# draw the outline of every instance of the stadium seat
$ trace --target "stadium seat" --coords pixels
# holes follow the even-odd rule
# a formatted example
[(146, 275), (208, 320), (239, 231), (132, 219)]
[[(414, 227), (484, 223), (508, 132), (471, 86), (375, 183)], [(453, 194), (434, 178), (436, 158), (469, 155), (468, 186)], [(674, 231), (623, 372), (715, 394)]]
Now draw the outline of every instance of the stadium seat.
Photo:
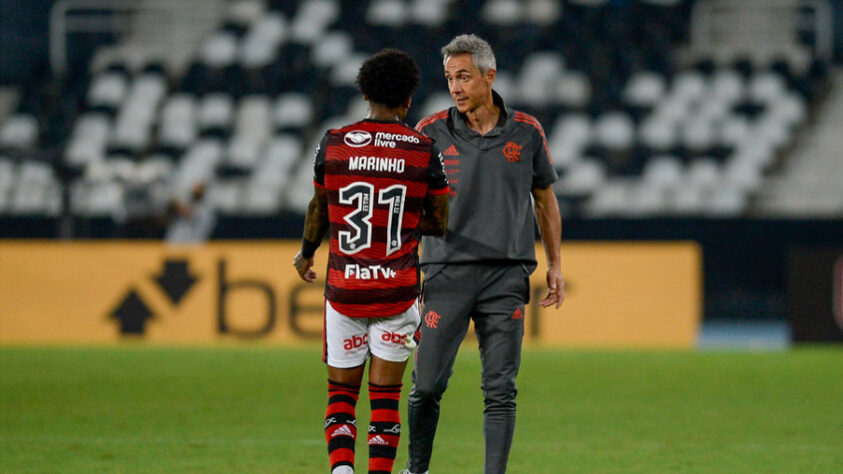
[(747, 206), (746, 194), (740, 190), (733, 187), (726, 186), (722, 186), (712, 191), (706, 206), (706, 214), (710, 216), (721, 217), (733, 217), (741, 215)]
[(448, 18), (448, 13), (450, 0), (410, 0), (408, 9), (409, 15), (407, 19), (412, 22), (427, 28), (437, 28), (443, 26)]
[(243, 184), (236, 180), (230, 180), (226, 181), (217, 181), (212, 183), (208, 188), (208, 198), (214, 208), (220, 212), (228, 214), (236, 214), (240, 212), (242, 208), (242, 204)]
[(573, 70), (569, 70), (559, 78), (556, 87), (556, 102), (571, 109), (583, 110), (592, 98), (592, 88), (587, 76), (582, 72)]
[(312, 51), (312, 59), (315, 66), (322, 68), (329, 68), (334, 65), (341, 62), (342, 59), (353, 52), (354, 43), (351, 37), (348, 33), (341, 31), (333, 31), (315, 42)]
[(245, 194), (243, 198), (242, 209), (244, 213), (252, 215), (267, 215), (274, 214), (280, 211), (281, 207), (281, 202), (282, 190), (280, 186), (268, 183), (250, 183), (245, 186)]
[(260, 20), (266, 12), (266, 4), (260, 0), (237, 0), (229, 3), (229, 7), (226, 13), (226, 18), (240, 25), (248, 26)]
[(34, 148), (37, 144), (39, 136), (39, 125), (36, 117), (28, 114), (16, 114), (6, 119), (0, 127), (0, 148), (4, 147), (9, 148), (26, 150)]
[(86, 100), (87, 105), (92, 108), (101, 108), (106, 110), (115, 111), (123, 102), (125, 97), (128, 93), (129, 86), (128, 79), (125, 74), (117, 72), (107, 71), (95, 77), (92, 81)]
[(231, 167), (250, 173), (252, 169), (256, 167), (259, 161), (262, 142), (239, 135), (233, 137), (228, 143), (224, 164)]
[(625, 103), (636, 106), (649, 107), (653, 107), (662, 100), (666, 93), (667, 87), (666, 80), (664, 76), (652, 71), (643, 71), (631, 77), (626, 86), (623, 93), (623, 98)]
[(483, 6), (481, 13), (483, 20), (487, 23), (499, 26), (512, 26), (521, 22), (523, 11), (523, 3), (515, 0), (487, 0)]
[(601, 116), (595, 121), (594, 132), (595, 143), (600, 146), (612, 151), (626, 150), (631, 148), (635, 139), (635, 129), (634, 124), (628, 115), (622, 112), (612, 111)]
[(668, 204), (668, 214), (677, 215), (699, 215), (705, 210), (705, 195), (704, 188), (693, 186), (681, 186), (673, 188), (667, 200)]
[(311, 44), (323, 36), (328, 27), (338, 19), (340, 14), (340, 6), (337, 1), (329, 0), (307, 0), (301, 4), (293, 21), (291, 39), (302, 44)]
[(367, 55), (357, 52), (352, 52), (348, 54), (334, 66), (330, 76), (332, 85), (336, 87), (341, 87), (346, 86), (353, 87), (360, 67), (366, 59)]
[(238, 56), (239, 41), (236, 35), (230, 32), (220, 31), (214, 34), (207, 39), (200, 49), (199, 54), (199, 59), (208, 67), (219, 70), (234, 64)]
[(200, 131), (215, 131), (220, 132), (227, 131), (230, 127), (233, 121), (234, 107), (233, 100), (230, 95), (222, 93), (212, 93), (204, 96), (200, 101), (197, 119)]
[(282, 130), (291, 128), (300, 129), (305, 127), (311, 124), (314, 118), (313, 104), (309, 97), (303, 94), (294, 92), (288, 92), (279, 96), (275, 104), (274, 111), (274, 121), (276, 129)]
[(532, 108), (541, 107), (558, 101), (557, 97), (554, 93), (558, 88), (559, 78), (564, 75), (564, 64), (561, 56), (555, 52), (544, 51), (532, 53), (524, 59), (517, 79), (518, 85), (517, 95), (520, 102)]
[(427, 97), (425, 101), (421, 105), (419, 119), (430, 115), (453, 106), (453, 100), (448, 92), (434, 92)]
[(660, 189), (667, 189), (679, 185), (684, 176), (683, 165), (677, 157), (666, 155), (652, 157), (644, 167), (642, 175), (642, 186)]
[(254, 142), (259, 146), (272, 134), (272, 104), (268, 96), (253, 94), (245, 97), (241, 99), (238, 107), (234, 127), (234, 137), (241, 137)]
[(524, 22), (528, 24), (534, 24), (543, 27), (548, 27), (557, 22), (562, 13), (562, 8), (561, 3), (553, 0), (527, 0), (523, 10), (522, 15)]
[(187, 151), (181, 160), (180, 165), (174, 178), (175, 187), (180, 188), (187, 189), (197, 182), (210, 182), (214, 172), (223, 160), (224, 150), (222, 140), (211, 138), (206, 138), (198, 141)]
[(694, 160), (689, 165), (685, 177), (686, 183), (692, 187), (699, 188), (715, 188), (721, 183), (721, 170), (720, 166), (714, 159), (702, 157)]
[(162, 108), (160, 121), (158, 143), (163, 146), (185, 150), (198, 137), (197, 120), (198, 111), (195, 97), (191, 94), (179, 93), (169, 97)]
[(625, 214), (629, 206), (631, 198), (634, 180), (619, 178), (614, 178), (596, 190), (590, 199), (586, 201), (584, 206), (586, 214), (591, 217), (617, 217)]
[(408, 19), (409, 11), (405, 2), (401, 0), (375, 0), (369, 4), (367, 11), (366, 18), (367, 23), (376, 26), (382, 26), (396, 28), (404, 25)]
[(599, 161), (593, 158), (585, 158), (574, 163), (560, 178), (554, 186), (554, 191), (559, 195), (564, 196), (583, 197), (599, 190), (603, 186), (606, 181), (606, 166)]

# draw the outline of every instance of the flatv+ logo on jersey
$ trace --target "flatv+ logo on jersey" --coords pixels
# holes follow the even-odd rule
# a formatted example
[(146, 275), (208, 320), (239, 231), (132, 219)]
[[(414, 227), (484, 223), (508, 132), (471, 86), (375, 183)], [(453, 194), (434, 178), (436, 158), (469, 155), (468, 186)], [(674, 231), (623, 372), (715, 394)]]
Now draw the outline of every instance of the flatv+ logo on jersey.
[(503, 153), (506, 158), (508, 162), (520, 162), (520, 157), (521, 151), (523, 147), (513, 142), (507, 142), (503, 149)]

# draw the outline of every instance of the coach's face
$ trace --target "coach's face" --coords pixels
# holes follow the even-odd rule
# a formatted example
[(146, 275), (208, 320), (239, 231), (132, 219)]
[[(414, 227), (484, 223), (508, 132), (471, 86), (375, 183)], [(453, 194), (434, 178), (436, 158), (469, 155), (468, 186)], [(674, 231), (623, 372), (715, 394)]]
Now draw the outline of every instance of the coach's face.
[(491, 89), (495, 76), (495, 70), (490, 69), (483, 73), (475, 66), (470, 54), (461, 54), (447, 57), (445, 64), (445, 75), (450, 93), (459, 112), (464, 113), (473, 111), (482, 106), (491, 96)]

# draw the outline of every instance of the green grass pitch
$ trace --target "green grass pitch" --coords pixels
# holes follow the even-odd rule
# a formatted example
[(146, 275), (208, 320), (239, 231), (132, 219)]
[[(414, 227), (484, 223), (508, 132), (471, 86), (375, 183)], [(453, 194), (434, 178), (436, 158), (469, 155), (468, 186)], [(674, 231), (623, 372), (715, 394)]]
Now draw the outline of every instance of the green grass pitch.
[[(205, 348), (163, 348), (131, 345), (117, 348), (42, 348), (0, 347), (0, 473), (328, 473), (327, 456), (321, 429), (326, 396), (325, 373), (317, 348), (239, 347)], [(509, 473), (843, 473), (843, 349), (829, 347), (773, 352), (571, 351), (525, 350), (520, 378), (518, 422)], [(482, 473), (482, 398), (479, 388), (479, 360), (475, 346), (463, 347), (443, 407), (431, 469), (432, 473)], [(357, 446), (358, 472), (365, 472), (367, 448), (361, 438)], [(361, 393), (359, 426), (367, 425), (368, 397)], [(395, 469), (396, 473), (406, 463), (406, 428)]]

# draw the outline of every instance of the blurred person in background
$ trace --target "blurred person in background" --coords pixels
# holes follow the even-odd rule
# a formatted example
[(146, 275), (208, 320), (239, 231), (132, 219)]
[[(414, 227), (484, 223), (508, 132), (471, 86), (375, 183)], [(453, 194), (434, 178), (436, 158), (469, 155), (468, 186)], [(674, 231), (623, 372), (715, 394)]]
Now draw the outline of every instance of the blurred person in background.
[(535, 230), (537, 222), (547, 257), (547, 295), (538, 304), (559, 308), (566, 294), (560, 266), (561, 221), (557, 200), (550, 186), (557, 180), (542, 127), (534, 117), (506, 107), (501, 97), (492, 88), (496, 73), (496, 61), (489, 43), (474, 35), (459, 35), (442, 49), (445, 79), (456, 106), (422, 119), (415, 128), (433, 139), (443, 151), (445, 167), (451, 183), (450, 218), (446, 236), (423, 238), (421, 263), (425, 274), (421, 333), (409, 399), (408, 422), (410, 430), (408, 472), (412, 474), (427, 473), (440, 411), (440, 400), (448, 384), (458, 349), (473, 318), (482, 362), (482, 387), (484, 398), (485, 474), (505, 473), (515, 426), (516, 406), (516, 377), (519, 369), (525, 310), (530, 295), (529, 277), (537, 265), (535, 257)]
[(137, 179), (123, 182), (124, 190), (121, 204), (115, 208), (113, 218), (117, 226), (117, 237), (123, 239), (152, 239), (159, 240), (164, 237), (170, 220), (170, 212), (171, 204), (168, 200), (169, 193), (166, 181), (162, 179), (148, 181)]
[(448, 182), (443, 169), (441, 154), (431, 140), (403, 123), (411, 103), (411, 96), (419, 81), (418, 67), (410, 56), (397, 50), (384, 50), (363, 62), (356, 81), (369, 109), (367, 119), (327, 132), (319, 143), (314, 160), (314, 194), (307, 209), (302, 248), (293, 261), (298, 274), (305, 282), (315, 282), (314, 254), (326, 233), (330, 233), (330, 248), (327, 267), (323, 361), (328, 364), (328, 398), (324, 427), (332, 474), (353, 473), (356, 434), (356, 406), (366, 362), (370, 358), (368, 386), (371, 411), (368, 431), (369, 473), (392, 473), (401, 430), (399, 403), (405, 366), (414, 348), (413, 335), (419, 324), (419, 272), (417, 251), (419, 234), (444, 235), (448, 209)]
[(168, 211), (168, 224), (165, 241), (172, 244), (187, 243), (198, 243), (207, 241), (211, 235), (216, 224), (216, 215), (214, 207), (206, 195), (206, 184), (200, 181), (193, 184), (190, 189), (189, 195), (185, 198), (176, 198), (171, 201)]

